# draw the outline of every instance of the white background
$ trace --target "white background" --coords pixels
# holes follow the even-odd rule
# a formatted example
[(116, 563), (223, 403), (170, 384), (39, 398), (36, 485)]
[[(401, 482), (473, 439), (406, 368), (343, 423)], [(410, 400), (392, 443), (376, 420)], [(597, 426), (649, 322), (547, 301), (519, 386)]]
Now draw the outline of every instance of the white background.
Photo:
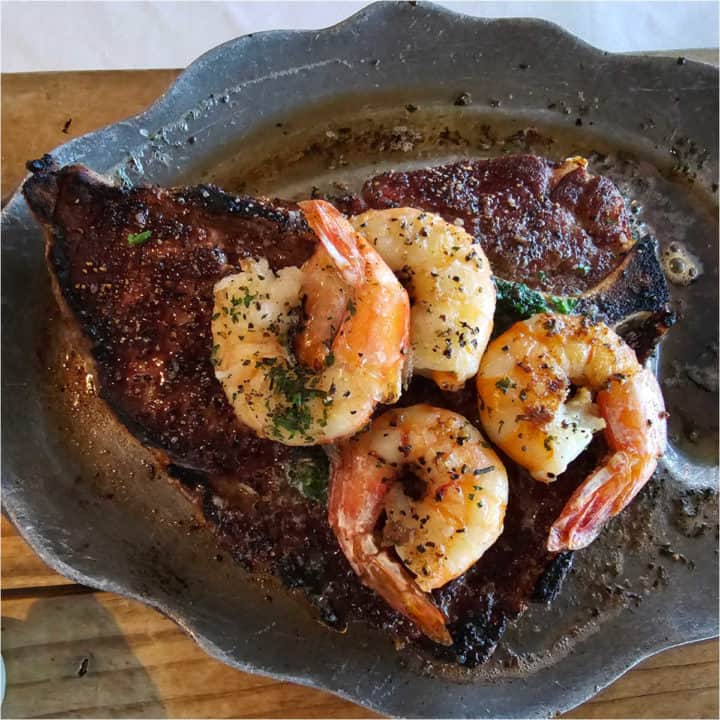
[[(183, 67), (205, 51), (222, 42), (245, 33), (278, 28), (317, 28), (334, 24), (368, 3), (361, 2), (32, 2), (24, 1), (2, 2), (2, 70), (6, 72), (55, 70)], [(532, 16), (554, 21), (594, 45), (610, 51), (661, 50), (718, 46), (718, 4), (714, 2), (445, 2), (441, 4), (466, 13), (485, 17)]]

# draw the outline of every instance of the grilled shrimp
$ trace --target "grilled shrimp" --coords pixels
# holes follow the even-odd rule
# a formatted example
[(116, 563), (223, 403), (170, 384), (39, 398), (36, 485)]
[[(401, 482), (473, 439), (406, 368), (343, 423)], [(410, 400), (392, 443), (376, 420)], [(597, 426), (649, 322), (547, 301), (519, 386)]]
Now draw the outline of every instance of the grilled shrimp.
[[(260, 435), (289, 445), (307, 445), (328, 443), (358, 431), (369, 419), (377, 402), (393, 403), (400, 396), (409, 329), (409, 303), (407, 293), (378, 254), (330, 204), (319, 201), (299, 203), (320, 242), (314, 254), (301, 268), (287, 267), (275, 273), (264, 259), (243, 261), (240, 272), (220, 280), (214, 288), (215, 305), (212, 326), (214, 371), (239, 419)], [(302, 298), (309, 313), (295, 341), (298, 358), (292, 353), (293, 334), (303, 313)]]
[[(461, 415), (424, 404), (411, 407), (391, 410), (374, 420), (369, 430), (343, 442), (334, 458), (329, 503), (329, 519), (343, 552), (364, 584), (376, 591), (396, 610), (412, 620), (426, 635), (438, 643), (451, 644), (444, 615), (431, 601), (426, 592), (440, 587), (464, 572), (480, 558), (501, 534), (508, 497), (507, 475), (503, 464), (476, 428)], [(401, 478), (412, 472), (414, 480), (407, 494)], [(384, 510), (386, 517), (384, 528), (378, 532), (376, 526)], [(390, 553), (389, 547), (394, 547), (400, 562)]]
[(383, 210), (372, 210), (349, 219), (353, 226), (370, 241), (392, 270), (398, 273), (410, 295), (411, 303), (411, 364), (415, 372), (432, 378), (442, 389), (459, 390), (468, 379), (475, 375), (492, 330), (496, 295), (489, 262), (479, 244), (464, 230), (443, 220), (440, 216), (412, 208)]
[(597, 536), (606, 520), (618, 514), (652, 476), (666, 443), (666, 414), (660, 388), (654, 375), (639, 363), (634, 352), (611, 328), (578, 316), (541, 314), (517, 323), (490, 343), (477, 376), (478, 401), (483, 427), (492, 441), (536, 479), (551, 483), (588, 446), (595, 431), (603, 429), (609, 452), (602, 464), (581, 483), (551, 527), (547, 543), (549, 551), (584, 548)]

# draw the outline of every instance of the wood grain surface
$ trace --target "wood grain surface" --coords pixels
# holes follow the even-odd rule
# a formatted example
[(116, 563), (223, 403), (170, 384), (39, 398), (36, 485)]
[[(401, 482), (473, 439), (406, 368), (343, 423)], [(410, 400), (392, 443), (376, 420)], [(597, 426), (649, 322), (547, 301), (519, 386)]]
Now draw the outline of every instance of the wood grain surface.
[[(170, 718), (255, 717), (357, 718), (377, 716), (371, 712), (323, 692), (236, 671), (206, 656), (187, 635), (163, 615), (136, 602), (74, 584), (47, 568), (3, 517), (2, 522), (2, 651), (7, 673), (7, 692), (2, 708), (3, 717), (166, 717)], [(82, 73), (73, 72), (2, 75), (2, 196), (6, 199), (23, 178), (25, 161), (36, 157), (75, 136), (139, 112), (167, 88), (178, 70)], [(571, 718), (718, 718), (718, 641), (712, 640), (668, 650), (639, 665), (587, 703), (567, 714)], [(716, 51), (703, 51), (698, 59), (716, 62)]]
[[(374, 713), (323, 692), (236, 671), (208, 657), (193, 641), (170, 620), (146, 606), (114, 594), (98, 592), (73, 584), (46, 568), (3, 517), (2, 522), (2, 651), (9, 683), (2, 711), (5, 718), (38, 717), (163, 717), (174, 718), (257, 717), (354, 718), (377, 717)], [(571, 718), (718, 718), (718, 642), (706, 641), (668, 650), (642, 663), (587, 703), (565, 715)]]

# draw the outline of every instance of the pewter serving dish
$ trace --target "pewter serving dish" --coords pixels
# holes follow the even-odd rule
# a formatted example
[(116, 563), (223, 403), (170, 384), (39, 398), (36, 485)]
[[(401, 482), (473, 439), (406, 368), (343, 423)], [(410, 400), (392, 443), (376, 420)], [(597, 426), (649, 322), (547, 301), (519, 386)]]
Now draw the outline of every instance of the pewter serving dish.
[(717, 343), (718, 309), (717, 240), (718, 72), (710, 66), (671, 59), (610, 55), (587, 46), (553, 25), (535, 20), (482, 20), (455, 14), (427, 4), (383, 3), (371, 6), (337, 26), (321, 31), (275, 31), (235, 39), (203, 55), (143, 114), (69, 142), (52, 153), (61, 164), (78, 162), (122, 180), (172, 184), (213, 180), (230, 189), (288, 197), (307, 196), (313, 187), (349, 186), (388, 167), (405, 168), (460, 157), (528, 150), (554, 157), (583, 153), (637, 203), (639, 220), (698, 271), (693, 284), (672, 289), (682, 319), (665, 340), (657, 363), (670, 413), (671, 446), (654, 481), (589, 550), (577, 554), (573, 573), (552, 606), (534, 605), (506, 635), (491, 662), (473, 671), (447, 667), (396, 649), (387, 637), (357, 625), (341, 636), (316, 622), (304, 600), (215, 558), (218, 550), (210, 531), (194, 523), (190, 504), (152, 468), (152, 455), (115, 421), (93, 392), (93, 386), (58, 319), (45, 266), (41, 233), (19, 193), (10, 200), (3, 214), (3, 268), (2, 479), (4, 508), (30, 545), (52, 567), (74, 581), (141, 600), (175, 619), (208, 653), (232, 666), (328, 690), (383, 713), (406, 716), (543, 717), (578, 705), (644, 657), (670, 646), (717, 635)]

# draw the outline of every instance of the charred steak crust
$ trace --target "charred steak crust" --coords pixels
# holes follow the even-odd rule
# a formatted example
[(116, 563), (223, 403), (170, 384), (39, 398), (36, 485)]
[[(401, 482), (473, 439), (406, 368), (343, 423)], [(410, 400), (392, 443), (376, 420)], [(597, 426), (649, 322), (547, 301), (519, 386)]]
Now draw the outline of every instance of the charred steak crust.
[[(120, 188), (79, 165), (60, 169), (47, 157), (28, 165), (33, 174), (22, 188), (28, 203), (45, 228), (48, 264), (60, 301), (89, 342), (102, 398), (133, 432), (167, 456), (167, 471), (195, 501), (227, 549), (250, 571), (278, 574), (288, 587), (303, 587), (327, 624), (342, 629), (350, 619), (360, 619), (427, 646), (414, 628), (359, 582), (338, 547), (327, 522), (324, 504), (305, 499), (288, 483), (282, 469), (293, 461), (293, 450), (255, 437), (237, 421), (212, 370), (210, 325), (215, 281), (236, 270), (242, 257), (265, 256), (274, 268), (301, 263), (312, 251), (313, 237), (293, 204), (232, 196), (212, 186), (168, 189), (153, 187)], [(500, 166), (466, 163), (415, 173), (383, 175), (365, 185), (364, 200), (355, 199), (343, 209), (358, 209), (374, 197), (375, 206), (411, 203), (462, 220), (487, 243), (494, 221), (501, 229), (494, 253), (515, 252), (505, 271), (508, 279), (532, 279), (533, 268), (547, 260), (556, 275), (555, 289), (583, 289), (570, 265), (580, 257), (591, 265), (590, 280), (618, 265), (619, 230), (600, 239), (603, 228), (625, 228), (627, 220), (608, 181), (566, 176), (552, 192), (548, 184), (549, 164), (535, 157), (503, 158)], [(571, 493), (604, 450), (602, 438), (597, 438), (587, 453), (549, 489), (506, 459), (511, 491), (503, 535), (472, 569), (433, 595), (448, 616), (455, 643), (452, 648), (428, 648), (444, 659), (472, 666), (485, 660), (493, 651), (508, 624), (520, 615), (531, 600), (547, 601), (556, 595), (571, 562), (571, 555), (556, 557), (544, 551), (549, 526)], [(423, 401), (453, 409), (478, 423), (473, 383), (458, 393), (443, 393), (433, 384), (417, 377), (401, 400), (405, 404)], [(509, 227), (533, 233), (531, 246), (512, 251)], [(653, 347), (659, 323), (636, 333), (640, 349)], [(505, 193), (497, 191), (501, 179), (518, 187)], [(128, 237), (145, 233), (143, 242), (131, 245)], [(376, 200), (393, 187), (393, 200)], [(506, 226), (499, 204), (509, 208)], [(523, 221), (521, 203), (528, 203), (528, 216)], [(578, 240), (581, 250), (563, 247)], [(483, 214), (485, 206), (492, 208), (490, 221)], [(587, 218), (575, 222), (573, 212)]]
[(467, 160), (436, 167), (406, 172), (386, 172), (366, 182), (359, 196), (345, 199), (344, 209), (353, 213), (367, 209), (412, 206), (438, 213), (450, 222), (458, 222), (482, 244), (496, 275), (556, 293), (576, 294), (595, 286), (616, 267), (629, 247), (630, 228), (622, 197), (614, 184), (607, 178), (591, 175), (581, 167), (556, 179), (557, 164), (533, 155), (512, 155), (484, 160)]
[[(172, 189), (143, 187), (128, 189), (116, 187), (84, 168), (75, 165), (56, 170), (46, 164), (25, 184), (24, 193), (32, 209), (49, 227), (47, 256), (65, 302), (91, 341), (102, 396), (141, 439), (165, 450), (172, 460), (209, 471), (234, 468), (270, 445), (242, 429), (213, 374), (210, 322), (213, 307), (212, 290), (218, 279), (236, 270), (242, 257), (263, 255), (275, 268), (304, 261), (314, 244), (300, 212), (249, 198), (231, 196), (212, 186)], [(143, 232), (151, 234), (143, 244), (131, 245), (127, 237)]]

